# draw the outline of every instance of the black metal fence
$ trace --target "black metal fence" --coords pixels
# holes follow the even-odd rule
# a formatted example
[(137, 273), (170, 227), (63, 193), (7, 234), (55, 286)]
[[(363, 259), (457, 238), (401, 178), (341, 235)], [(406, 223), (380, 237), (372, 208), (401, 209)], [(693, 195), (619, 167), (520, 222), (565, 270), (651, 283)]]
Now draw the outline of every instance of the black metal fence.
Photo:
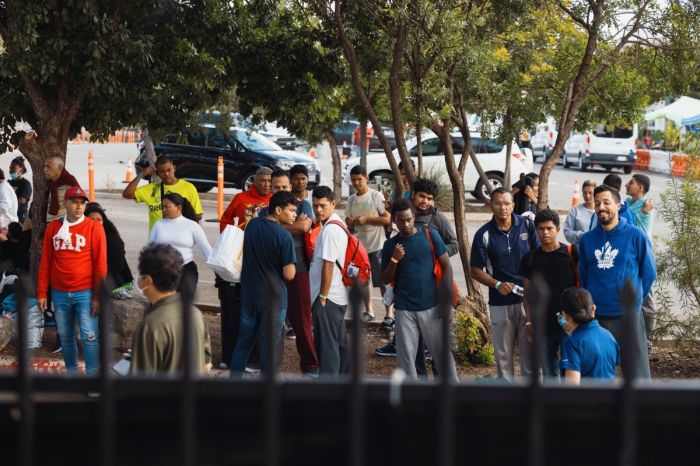
[[(30, 372), (27, 338), (26, 280), (19, 284), (19, 368), (16, 374), (0, 374), (0, 457), (3, 465), (67, 464), (148, 465), (369, 465), (408, 464), (441, 465), (524, 464), (535, 465), (664, 465), (697, 463), (696, 448), (700, 439), (700, 385), (689, 381), (674, 383), (636, 383), (628, 377), (619, 385), (589, 385), (579, 388), (543, 384), (538, 377), (511, 385), (491, 382), (453, 384), (447, 376), (428, 382), (368, 380), (364, 377), (361, 297), (358, 289), (351, 290), (353, 364), (350, 376), (335, 380), (279, 380), (271, 351), (267, 374), (251, 381), (193, 377), (192, 359), (186, 361), (183, 373), (175, 377), (116, 377), (111, 370), (110, 351), (102, 351), (100, 376), (92, 377), (45, 376)], [(100, 292), (102, 348), (110, 348), (111, 299), (108, 292)], [(444, 342), (450, 339), (450, 302), (447, 290), (441, 290), (440, 306)], [(184, 312), (185, 354), (192, 354), (192, 315)], [(546, 289), (537, 285), (529, 297), (531, 305), (543, 307), (547, 300)], [(539, 323), (536, 328), (533, 361), (543, 337)], [(184, 309), (192, 302), (192, 293), (183, 293)], [(433, 355), (446, 365), (448, 354)], [(87, 392), (98, 392), (99, 398), (87, 398)], [(271, 331), (272, 318), (265, 321)]]

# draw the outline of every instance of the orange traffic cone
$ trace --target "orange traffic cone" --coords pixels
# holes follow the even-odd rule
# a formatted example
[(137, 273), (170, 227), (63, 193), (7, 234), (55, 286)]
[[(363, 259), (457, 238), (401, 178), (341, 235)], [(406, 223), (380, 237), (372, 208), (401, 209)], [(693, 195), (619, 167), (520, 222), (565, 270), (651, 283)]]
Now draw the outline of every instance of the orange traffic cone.
[(132, 158), (133, 157), (129, 156), (127, 164), (127, 167), (124, 181), (122, 182), (129, 183), (133, 180), (132, 162)]
[(575, 187), (574, 191), (571, 205), (572, 207), (578, 205), (580, 202), (580, 195), (579, 182), (577, 178), (575, 181)]

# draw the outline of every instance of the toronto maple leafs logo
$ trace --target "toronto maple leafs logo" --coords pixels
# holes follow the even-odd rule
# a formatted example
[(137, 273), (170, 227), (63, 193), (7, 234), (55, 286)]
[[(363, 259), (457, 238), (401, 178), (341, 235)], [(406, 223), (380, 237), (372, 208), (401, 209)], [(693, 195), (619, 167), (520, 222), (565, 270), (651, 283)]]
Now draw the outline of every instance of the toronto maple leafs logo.
[(598, 263), (598, 269), (609, 269), (614, 267), (614, 260), (617, 255), (619, 251), (617, 249), (613, 249), (610, 242), (606, 242), (601, 249), (595, 251), (595, 256)]

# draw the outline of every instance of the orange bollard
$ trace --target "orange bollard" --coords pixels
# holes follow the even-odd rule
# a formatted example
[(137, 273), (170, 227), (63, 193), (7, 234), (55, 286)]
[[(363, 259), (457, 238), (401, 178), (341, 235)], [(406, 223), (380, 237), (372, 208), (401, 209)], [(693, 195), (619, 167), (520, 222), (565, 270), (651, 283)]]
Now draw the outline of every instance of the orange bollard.
[(219, 156), (217, 166), (217, 218), (221, 220), (224, 210), (224, 161), (222, 156)]
[(95, 190), (94, 167), (94, 155), (92, 149), (88, 153), (88, 173), (89, 195), (89, 201), (94, 203), (95, 199)]
[(124, 181), (125, 183), (129, 183), (133, 180), (132, 163), (132, 158), (133, 157), (129, 156), (127, 164), (127, 167)]
[(316, 152), (315, 148), (312, 147), (309, 152), (309, 156), (313, 158), (316, 158)]
[(580, 197), (579, 182), (577, 178), (575, 181), (575, 186), (571, 205), (572, 207), (578, 205), (580, 202)]

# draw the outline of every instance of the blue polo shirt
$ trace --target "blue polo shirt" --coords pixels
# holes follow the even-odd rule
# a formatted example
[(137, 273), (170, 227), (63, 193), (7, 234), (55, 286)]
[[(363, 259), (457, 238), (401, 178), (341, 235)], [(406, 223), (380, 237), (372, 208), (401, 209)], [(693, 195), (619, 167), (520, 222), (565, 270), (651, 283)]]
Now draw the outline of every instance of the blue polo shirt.
[(600, 326), (599, 322), (595, 319), (588, 323), (578, 326), (564, 343), (561, 364), (561, 368), (580, 372), (582, 378), (591, 378), (607, 380), (614, 380), (616, 373), (616, 366), (620, 364), (620, 352), (618, 344), (612, 334), (606, 329)]
[[(481, 227), (476, 233), (472, 244), (470, 266), (484, 269), (498, 281), (515, 283), (522, 286), (523, 282), (519, 271), (522, 258), (531, 250), (541, 246), (532, 221), (513, 213), (511, 229), (506, 232), (500, 229), (493, 219)], [(516, 304), (523, 302), (521, 297), (513, 293), (506, 296), (501, 295), (495, 288), (489, 288), (489, 305), (496, 306)]]

